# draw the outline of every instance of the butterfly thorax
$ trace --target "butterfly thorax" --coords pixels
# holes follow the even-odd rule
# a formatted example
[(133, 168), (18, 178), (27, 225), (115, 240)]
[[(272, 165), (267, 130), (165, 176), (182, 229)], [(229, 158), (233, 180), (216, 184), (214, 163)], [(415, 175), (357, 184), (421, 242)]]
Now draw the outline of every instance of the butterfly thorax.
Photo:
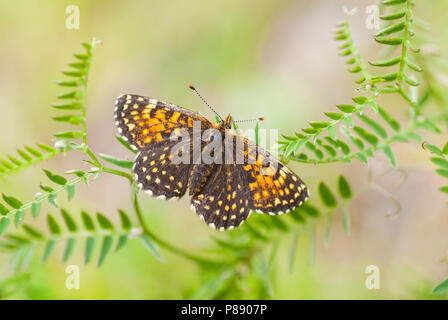
[[(193, 167), (190, 173), (189, 188), (189, 194), (193, 195), (197, 194), (201, 192), (216, 165), (214, 160), (211, 164), (201, 164), (203, 163), (193, 165)], [(230, 114), (226, 118), (216, 125), (216, 129), (220, 131), (223, 141), (227, 130), (231, 129), (232, 118)], [(206, 153), (210, 154), (210, 151), (207, 147), (207, 143), (203, 148), (201, 153), (207, 152)], [(222, 153), (222, 150), (217, 151)], [(212, 156), (214, 151), (211, 151)], [(202, 159), (202, 153), (201, 156)]]
[(231, 115), (229, 114), (224, 120), (220, 121), (218, 125), (217, 124), (217, 129), (223, 132), (228, 129), (231, 129), (232, 119)]

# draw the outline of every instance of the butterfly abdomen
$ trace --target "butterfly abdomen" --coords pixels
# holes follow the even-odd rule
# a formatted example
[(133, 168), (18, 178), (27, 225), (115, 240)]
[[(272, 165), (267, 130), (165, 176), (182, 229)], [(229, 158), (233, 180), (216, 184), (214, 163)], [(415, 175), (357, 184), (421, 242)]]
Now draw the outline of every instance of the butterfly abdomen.
[(194, 195), (200, 193), (204, 187), (212, 172), (215, 167), (215, 166), (214, 162), (210, 164), (200, 164), (194, 165), (192, 170), (191, 170), (189, 182), (189, 193), (190, 195)]

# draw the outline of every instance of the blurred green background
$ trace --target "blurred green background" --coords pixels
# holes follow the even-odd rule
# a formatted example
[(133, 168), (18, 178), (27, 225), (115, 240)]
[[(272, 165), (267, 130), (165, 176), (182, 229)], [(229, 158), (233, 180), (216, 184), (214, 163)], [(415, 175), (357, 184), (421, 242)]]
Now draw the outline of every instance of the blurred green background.
[[(223, 114), (231, 113), (237, 120), (264, 116), (263, 128), (279, 129), (281, 133), (290, 134), (307, 125), (307, 121), (323, 119), (323, 111), (332, 111), (336, 104), (347, 103), (355, 93), (354, 77), (349, 74), (331, 33), (336, 23), (345, 18), (341, 6), (359, 7), (353, 19), (354, 37), (366, 61), (377, 56), (379, 49), (371, 36), (376, 32), (365, 27), (365, 8), (376, 1), (285, 0), (213, 1), (17, 1), (0, 1), (0, 101), (1, 111), (0, 142), (2, 154), (11, 153), (19, 146), (41, 142), (51, 144), (51, 133), (64, 129), (64, 123), (59, 126), (50, 118), (56, 113), (49, 106), (60, 91), (54, 82), (74, 52), (80, 52), (80, 42), (96, 37), (104, 42), (96, 51), (89, 79), (88, 106), (88, 140), (94, 150), (130, 159), (134, 157), (114, 139), (113, 106), (115, 98), (122, 93), (138, 93), (174, 103), (202, 113), (212, 119), (213, 115), (186, 86), (191, 83)], [(387, 216), (396, 206), (388, 197), (374, 189), (368, 189), (351, 203), (352, 231), (350, 237), (343, 232), (341, 214), (336, 215), (331, 241), (326, 249), (323, 244), (323, 225), (318, 225), (314, 266), (308, 264), (309, 239), (300, 236), (294, 271), (288, 272), (289, 239), (280, 243), (280, 254), (276, 256), (273, 287), (275, 299), (360, 299), (438, 298), (429, 294), (431, 288), (448, 274), (448, 265), (439, 261), (447, 257), (448, 222), (446, 197), (436, 189), (442, 185), (442, 179), (437, 177), (427, 155), (417, 144), (395, 147), (400, 166), (407, 178), (397, 187), (402, 175), (396, 171), (387, 172), (378, 182), (401, 206), (401, 211), (393, 219)], [(82, 265), (82, 253), (79, 249), (68, 263), (81, 265), (81, 290), (67, 290), (65, 286), (66, 272), (59, 253), (43, 266), (37, 259), (32, 262), (29, 283), (13, 293), (12, 298), (43, 299), (179, 299), (191, 296), (200, 285), (199, 269), (192, 263), (165, 252), (166, 264), (159, 263), (139, 243), (131, 241), (124, 250), (110, 256), (102, 268)], [(142, 196), (147, 222), (158, 235), (184, 248), (195, 251), (206, 248), (216, 231), (210, 230), (189, 208), (189, 198), (169, 203)], [(130, 209), (129, 184), (117, 176), (103, 175), (89, 186), (79, 186), (76, 198), (70, 204), (60, 203), (74, 212), (85, 209), (91, 212), (101, 211), (115, 221), (117, 208)], [(291, 164), (291, 168), (313, 187), (313, 181), (326, 178), (333, 185), (339, 173), (344, 173), (354, 187), (365, 186), (369, 174), (378, 175), (389, 167), (384, 156), (378, 156), (366, 166), (360, 164), (315, 166)], [(445, 54), (447, 49), (447, 1), (417, 1), (416, 15), (432, 23), (430, 35)], [(24, 199), (31, 199), (44, 178), (41, 170), (31, 168), (0, 181), (0, 190)], [(66, 157), (61, 156), (39, 165), (57, 172), (78, 168), (89, 170), (75, 152)], [(365, 267), (372, 264), (381, 267), (381, 290), (368, 290), (365, 286)], [(65, 26), (67, 5), (78, 5), (80, 10), (80, 30), (68, 30)], [(406, 110), (399, 100), (389, 99), (384, 107), (393, 114), (404, 119)], [(8, 275), (7, 255), (0, 253), (0, 281)], [(44, 230), (44, 214), (32, 224)], [(46, 205), (45, 212), (54, 210)]]

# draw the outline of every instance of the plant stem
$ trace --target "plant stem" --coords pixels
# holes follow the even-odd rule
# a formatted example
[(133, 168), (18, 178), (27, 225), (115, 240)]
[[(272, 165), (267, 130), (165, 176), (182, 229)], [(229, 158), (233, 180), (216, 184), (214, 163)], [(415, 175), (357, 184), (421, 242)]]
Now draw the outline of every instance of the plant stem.
[(136, 214), (144, 233), (161, 246), (175, 254), (198, 263), (202, 265), (217, 266), (221, 266), (225, 263), (222, 261), (210, 260), (185, 251), (163, 240), (154, 234), (149, 228), (145, 221), (138, 201), (138, 197), (137, 192), (135, 186), (132, 186), (132, 200), (134, 209)]
[(403, 75), (406, 64), (406, 60), (405, 62), (407, 51), (409, 32), (410, 16), (410, 12), (411, 2), (408, 0), (406, 6), (405, 21), (404, 25), (403, 38), (402, 52), (401, 53), (399, 71), (397, 76), (397, 80), (398, 86), (400, 86), (403, 80)]
[[(395, 139), (398, 137), (400, 137), (412, 132), (416, 127), (415, 121), (412, 121), (407, 128), (390, 137), (386, 139), (381, 143), (369, 148), (369, 153), (373, 153), (394, 142), (398, 142)], [(356, 158), (356, 153), (345, 156), (342, 156), (334, 158), (324, 159), (326, 160), (312, 159), (306, 159), (306, 160), (294, 157), (291, 159), (297, 162), (309, 164), (325, 164), (339, 162), (347, 162), (347, 160), (351, 160)], [(363, 153), (367, 153), (367, 150), (364, 150)]]
[(37, 197), (32, 201), (26, 203), (19, 208), (18, 209), (14, 209), (9, 212), (4, 216), (0, 216), (0, 219), (3, 218), (14, 216), (17, 212), (21, 210), (25, 210), (31, 207), (35, 202), (39, 202), (43, 201), (47, 199), (52, 195), (55, 195), (62, 191), (66, 190), (68, 185), (73, 185), (98, 174), (98, 172), (89, 172), (87, 173), (81, 177), (79, 177), (69, 181), (65, 184), (55, 189), (51, 192), (49, 192)]

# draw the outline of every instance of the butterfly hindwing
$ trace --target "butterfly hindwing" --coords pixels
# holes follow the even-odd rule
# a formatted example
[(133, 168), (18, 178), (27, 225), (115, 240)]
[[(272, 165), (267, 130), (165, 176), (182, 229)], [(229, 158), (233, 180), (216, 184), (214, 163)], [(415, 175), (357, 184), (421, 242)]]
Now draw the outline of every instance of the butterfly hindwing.
[(214, 166), (213, 170), (201, 192), (196, 194), (192, 197), (191, 204), (198, 215), (205, 220), (205, 222), (214, 228), (221, 229), (231, 229), (240, 225), (250, 215), (250, 197), (249, 190), (245, 184), (243, 171), (238, 172), (235, 170), (242, 170), (242, 167), (231, 164), (219, 164)]
[[(212, 227), (220, 229), (230, 229), (238, 226), (247, 219), (252, 210), (262, 213), (276, 215), (288, 212), (300, 205), (308, 196), (308, 190), (300, 178), (284, 165), (266, 151), (242, 136), (232, 135), (233, 142), (232, 163), (228, 164), (214, 164), (212, 172), (200, 193), (194, 195), (191, 201), (195, 211)], [(242, 163), (237, 162), (237, 159), (242, 159)], [(225, 158), (224, 152), (221, 158)]]
[(179, 198), (183, 196), (187, 189), (188, 181), (191, 169), (191, 166), (183, 164), (176, 164), (170, 160), (170, 153), (176, 141), (165, 140), (167, 141), (152, 144), (144, 150), (140, 152), (135, 161), (133, 170), (138, 184), (145, 191), (155, 196), (168, 199), (176, 197)]
[(308, 189), (300, 178), (287, 167), (265, 150), (243, 137), (237, 136), (237, 139), (243, 139), (247, 149), (248, 157), (247, 164), (243, 165), (243, 169), (245, 173), (245, 180), (250, 191), (251, 203), (251, 209), (261, 213), (273, 214), (274, 215), (285, 213), (299, 206), (305, 201), (308, 196)]

